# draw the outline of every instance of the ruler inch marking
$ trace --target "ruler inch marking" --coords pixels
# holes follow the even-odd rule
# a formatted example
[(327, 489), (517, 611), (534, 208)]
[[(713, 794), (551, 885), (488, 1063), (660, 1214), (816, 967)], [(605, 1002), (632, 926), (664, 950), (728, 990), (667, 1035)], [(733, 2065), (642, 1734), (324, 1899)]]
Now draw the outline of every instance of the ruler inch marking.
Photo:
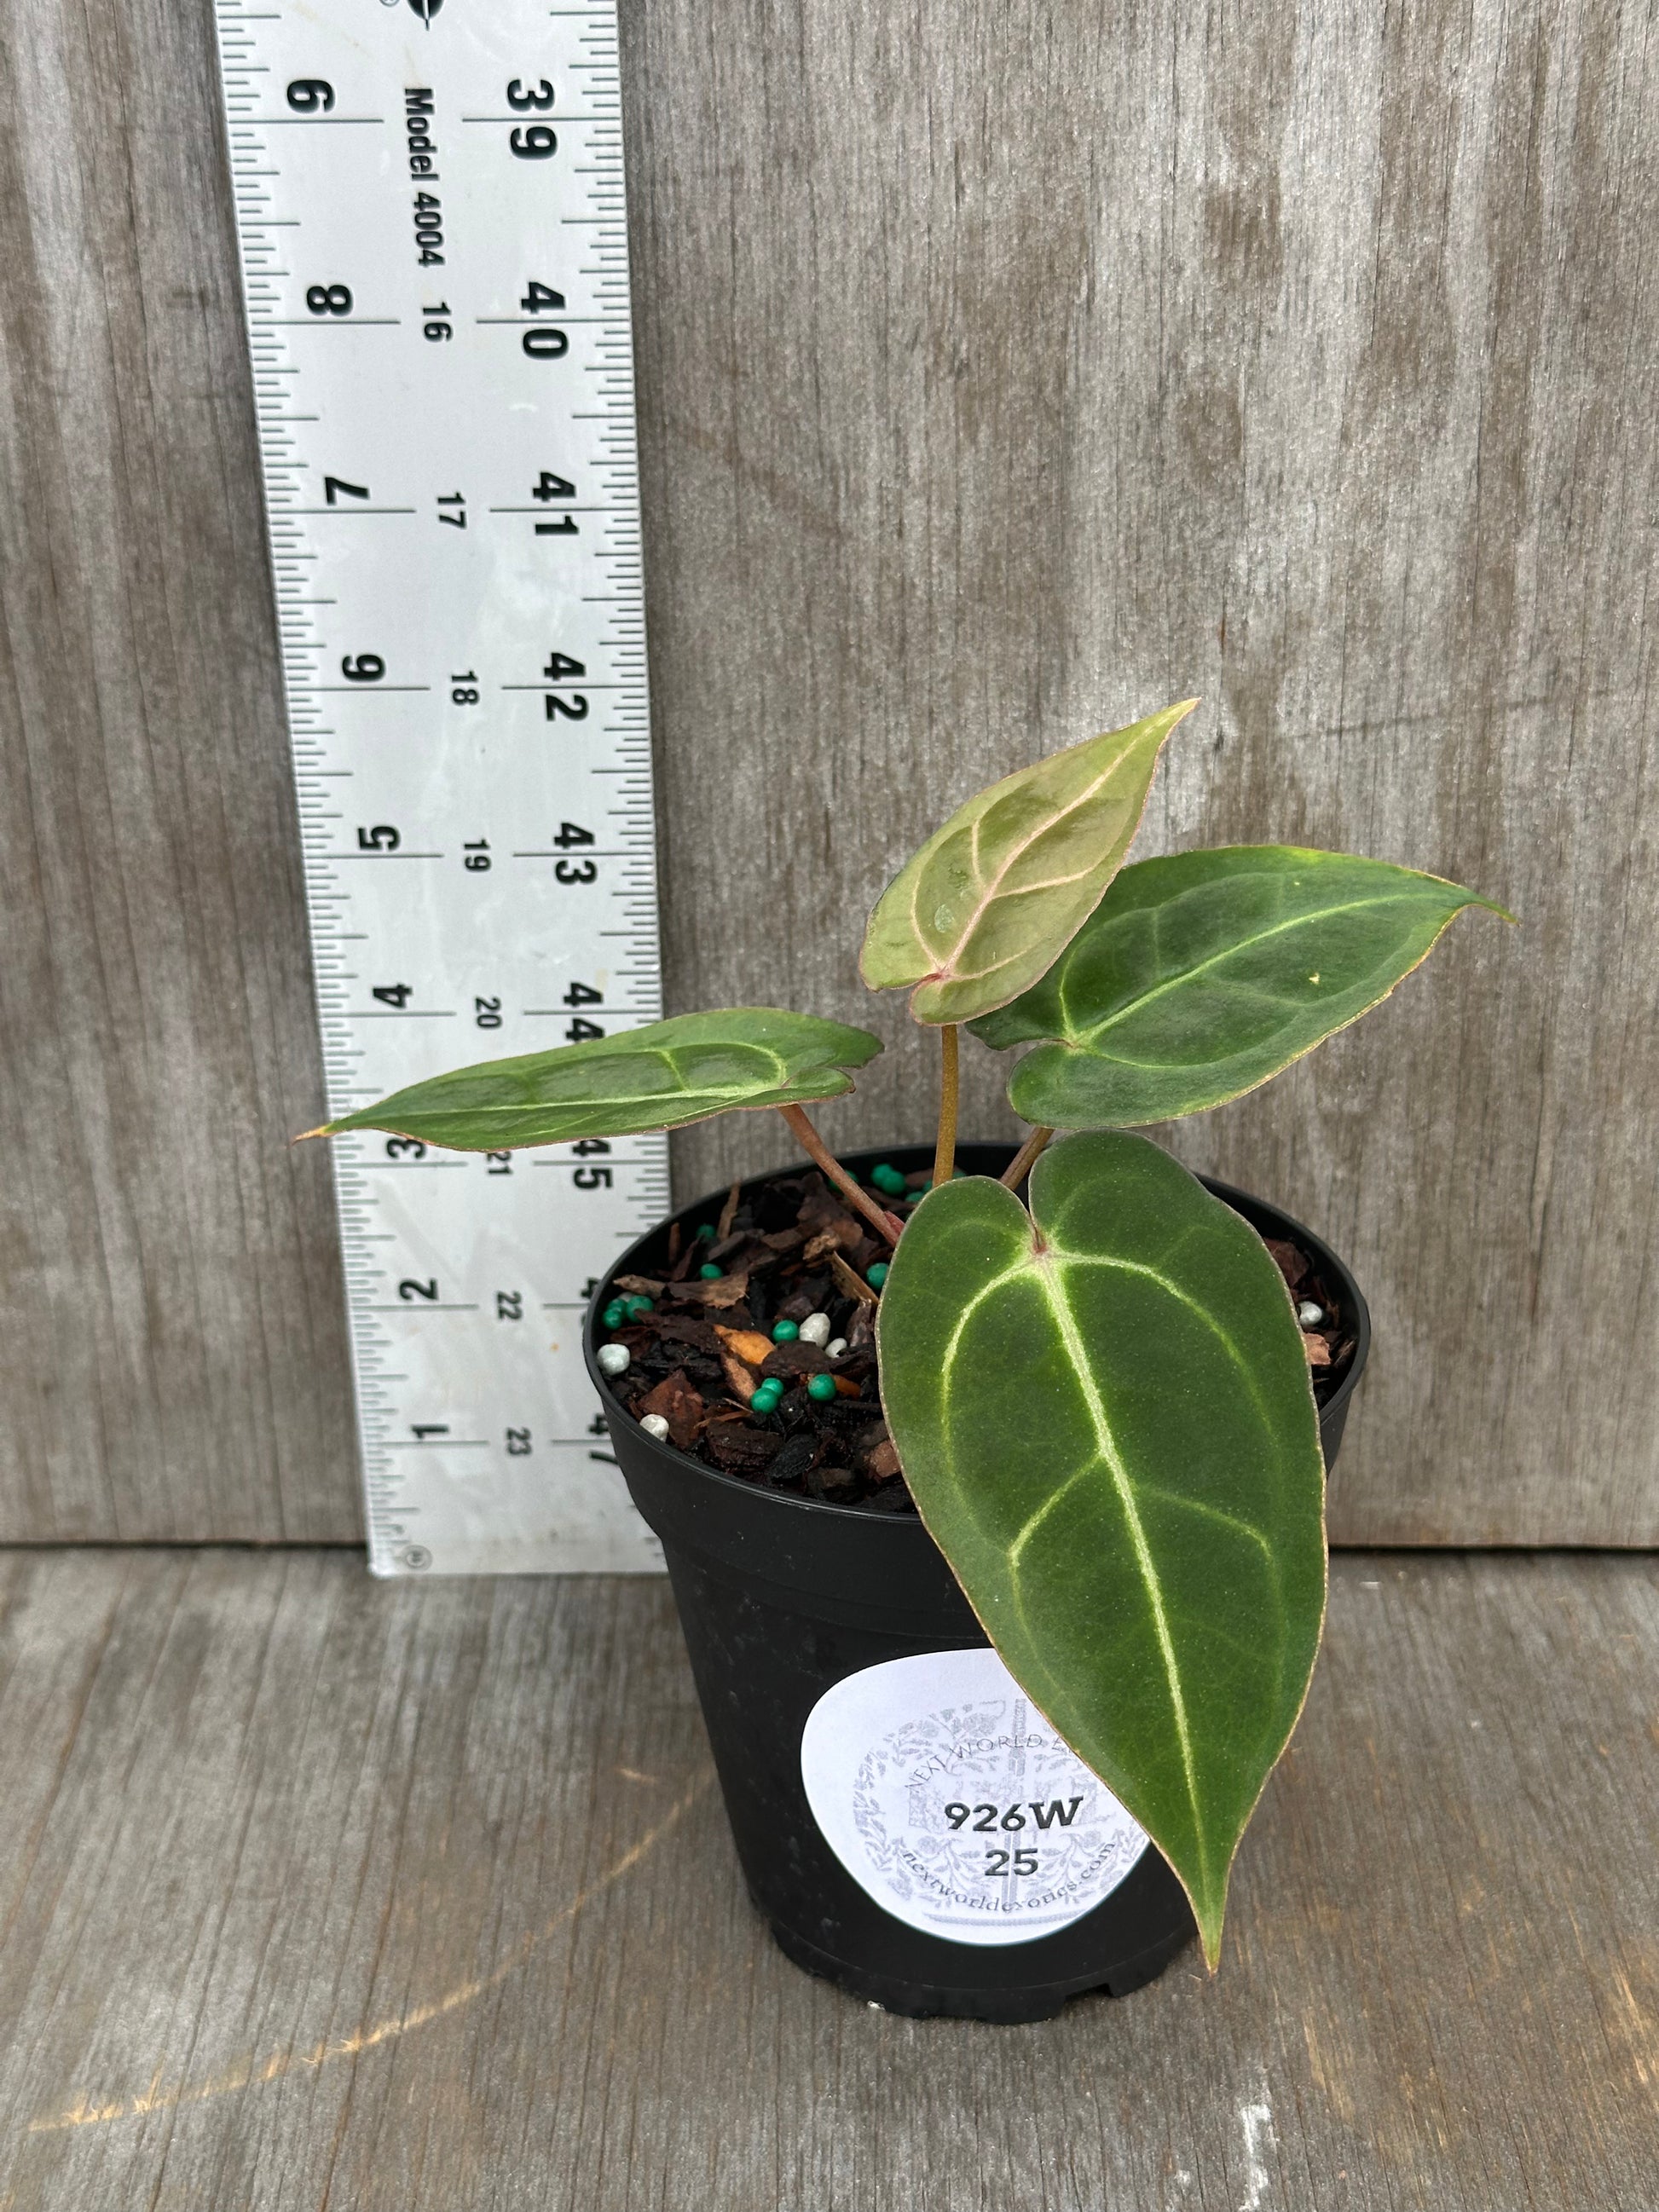
[[(329, 1112), (335, 1118), (432, 1070), (432, 1036), (450, 1038), (437, 1062), (544, 1048), (576, 997), (585, 1030), (634, 1027), (660, 1011), (638, 493), (615, 0), (548, 10), (532, 0), (469, 0), (465, 18), (433, 9), (416, 40), (403, 14), (336, 0), (263, 10), (216, 0), (222, 79)], [(592, 1154), (437, 1156), (414, 1140), (360, 1132), (332, 1147), (372, 1563), (377, 1573), (661, 1568), (590, 1425), (596, 1410), (574, 1327), (589, 1283), (668, 1203), (665, 1140), (635, 1136)], [(514, 847), (514, 834), (550, 838), (572, 820), (599, 833), (592, 883), (556, 880), (564, 846)], [(580, 689), (593, 706), (556, 753), (536, 698), (570, 701)], [(545, 111), (515, 104), (544, 76), (556, 90)], [(514, 143), (538, 120), (557, 128), (556, 146)], [(350, 344), (313, 345), (322, 331), (358, 333)], [(345, 867), (371, 859), (422, 862), (417, 868)], [(558, 470), (572, 489), (549, 502), (542, 491)], [(385, 529), (334, 531), (348, 516)]]

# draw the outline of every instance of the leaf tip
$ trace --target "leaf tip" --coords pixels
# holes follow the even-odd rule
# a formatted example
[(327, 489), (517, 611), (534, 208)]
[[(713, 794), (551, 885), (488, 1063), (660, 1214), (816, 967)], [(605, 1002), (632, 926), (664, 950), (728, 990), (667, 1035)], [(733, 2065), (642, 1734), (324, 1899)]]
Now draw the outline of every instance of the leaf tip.
[(1159, 712), (1146, 718), (1147, 725), (1158, 732), (1157, 749), (1159, 752), (1178, 726), (1201, 704), (1201, 697), (1196, 695), (1172, 703)]
[(1213, 1977), (1218, 1972), (1222, 1954), (1227, 1887), (1224, 1884), (1219, 1895), (1199, 1896), (1182, 1878), (1196, 1923), (1201, 1954), (1207, 1976)]
[(289, 1141), (293, 1145), (315, 1139), (332, 1135), (336, 1124), (327, 1123), (296, 1134)]

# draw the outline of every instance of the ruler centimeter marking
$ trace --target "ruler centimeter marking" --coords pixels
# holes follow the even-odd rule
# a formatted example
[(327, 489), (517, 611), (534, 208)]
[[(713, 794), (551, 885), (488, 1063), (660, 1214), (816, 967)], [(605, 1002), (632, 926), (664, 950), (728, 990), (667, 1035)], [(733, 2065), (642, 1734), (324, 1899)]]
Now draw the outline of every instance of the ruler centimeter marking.
[[(624, 1030), (659, 1017), (659, 957), (615, 0), (550, 8), (531, 0), (216, 0), (221, 64), (329, 1103), (335, 1116), (441, 1068)], [(648, 1136), (486, 1156), (441, 1152), (407, 1139), (364, 1134), (333, 1145), (373, 1567), (380, 1574), (655, 1568), (661, 1556), (625, 1497), (580, 1356), (587, 1286), (669, 1204), (665, 1139)]]

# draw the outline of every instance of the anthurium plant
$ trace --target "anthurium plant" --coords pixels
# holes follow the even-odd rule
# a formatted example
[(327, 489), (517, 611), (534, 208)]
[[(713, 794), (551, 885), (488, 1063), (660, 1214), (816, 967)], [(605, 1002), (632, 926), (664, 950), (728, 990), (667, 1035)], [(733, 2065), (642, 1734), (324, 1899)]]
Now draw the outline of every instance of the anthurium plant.
[[(900, 871), (871, 914), (860, 964), (870, 988), (908, 988), (912, 1015), (941, 1039), (938, 1139), (932, 1188), (902, 1222), (835, 1160), (805, 1109), (844, 1093), (882, 1044), (868, 1031), (766, 1006), (692, 1013), (605, 1038), (461, 1068), (419, 1083), (313, 1133), (380, 1129), (442, 1146), (490, 1152), (678, 1127), (725, 1111), (772, 1109), (890, 1247), (876, 1324), (883, 1412), (914, 1502), (1006, 1663), (1029, 1696), (1153, 1838), (1188, 1890), (1208, 1961), (1218, 1959), (1229, 1875), (1240, 1836), (1301, 1711), (1322, 1628), (1326, 1585), (1323, 1468), (1304, 1343), (1283, 1276), (1259, 1236), (1168, 1154), (1131, 1129), (1212, 1108), (1258, 1086), (1389, 995), (1462, 908), (1492, 903), (1436, 877), (1370, 859), (1273, 845), (1200, 850), (1125, 865), (1163, 745), (1196, 702), (1189, 700), (1042, 760), (971, 798)], [(1032, 1132), (1003, 1178), (954, 1177), (959, 1030), (994, 1049), (1030, 1047), (1013, 1065), (1008, 1097)]]

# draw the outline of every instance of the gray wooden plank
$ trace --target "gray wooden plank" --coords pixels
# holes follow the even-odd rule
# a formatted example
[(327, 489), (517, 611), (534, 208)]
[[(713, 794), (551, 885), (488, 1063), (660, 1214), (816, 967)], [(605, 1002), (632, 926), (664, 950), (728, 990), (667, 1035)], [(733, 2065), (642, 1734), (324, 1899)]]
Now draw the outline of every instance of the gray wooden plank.
[[(648, 581), (662, 781), (670, 1004), (795, 1004), (879, 1028), (895, 1047), (824, 1124), (849, 1144), (927, 1134), (932, 1074), (895, 1001), (872, 1009), (852, 963), (861, 915), (908, 850), (975, 786), (1040, 752), (1193, 692), (1205, 705), (1174, 742), (1139, 849), (1271, 838), (1355, 849), (1449, 874), (1513, 905), (1524, 933), (1468, 922), (1390, 1006), (1259, 1096), (1184, 1128), (1182, 1154), (1297, 1211), (1341, 1245), (1374, 1299), (1378, 1339), (1332, 1522), (1346, 1541), (1653, 1542), (1659, 1534), (1659, 1319), (1653, 1304), (1655, 969), (1653, 537), (1659, 174), (1647, 155), (1659, 92), (1648, 12), (1617, 5), (1150, 6), (1130, 12), (807, 3), (785, 29), (770, 8), (627, 9)], [(787, 1152), (781, 1131), (749, 1115), (686, 1133), (678, 1152), (688, 1190)], [(968, 1047), (966, 1127), (1006, 1128), (996, 1061)]]
[(320, 1094), (295, 821), (284, 732), (208, 6), (72, 9), (32, 0), (11, 13), (0, 67), (0, 870), (8, 889), (0, 924), (0, 1140), (5, 1153), (0, 1306), (9, 1380), (0, 1435), (0, 1533), (13, 1537), (351, 1539), (359, 1530), (339, 1278), (327, 1164), (287, 1148)]
[(1328, 1642), (1302, 1729), (1245, 1844), (1222, 1972), (1210, 1982), (1190, 1955), (1131, 2000), (1086, 1999), (1033, 2029), (901, 2021), (811, 1981), (776, 1954), (742, 1897), (665, 1587), (628, 1578), (375, 1585), (343, 1554), (205, 1551), (12, 1554), (0, 1559), (0, 2008), (13, 2030), (0, 2063), (0, 2204), (34, 2212), (126, 2204), (246, 2212), (574, 2204), (615, 2212), (778, 2206), (780, 2212), (1092, 2212), (1110, 2203), (1185, 2212), (1649, 2211), (1659, 2155), (1656, 2107), (1652, 1692), (1659, 1571), (1634, 1557), (1350, 1555), (1336, 1564)]
[[(1474, 882), (1522, 914), (1522, 936), (1468, 922), (1393, 1005), (1268, 1091), (1180, 1133), (1182, 1152), (1300, 1211), (1345, 1248), (1374, 1297), (1379, 1334), (1333, 1524), (1347, 1540), (1652, 1543), (1659, 1534), (1655, 1181), (1653, 563), (1654, 55), (1647, 11), (1627, 0), (1192, 9), (1158, 0), (1129, 15), (809, 0), (795, 11), (667, 3), (623, 11), (669, 1004), (770, 1000), (872, 1022), (899, 1045), (902, 1009), (860, 993), (851, 956), (860, 913), (910, 845), (981, 780), (1174, 695), (1206, 695), (1154, 797), (1143, 846), (1285, 836), (1408, 860)], [(7, 409), (0, 527), (6, 901), (0, 1135), (9, 1164), (0, 1317), (16, 1370), (0, 1445), (0, 1534), (349, 1538), (358, 1526), (325, 1164), (282, 1140), (317, 1117), (318, 1071), (206, 2), (19, 0), (7, 49), (0, 231)], [(907, 1044), (825, 1121), (847, 1143), (923, 1134), (927, 1086)], [(785, 1151), (765, 1117), (737, 1117), (678, 1140), (685, 1193)], [(1003, 1128), (994, 1065), (969, 1053), (968, 1127)]]

